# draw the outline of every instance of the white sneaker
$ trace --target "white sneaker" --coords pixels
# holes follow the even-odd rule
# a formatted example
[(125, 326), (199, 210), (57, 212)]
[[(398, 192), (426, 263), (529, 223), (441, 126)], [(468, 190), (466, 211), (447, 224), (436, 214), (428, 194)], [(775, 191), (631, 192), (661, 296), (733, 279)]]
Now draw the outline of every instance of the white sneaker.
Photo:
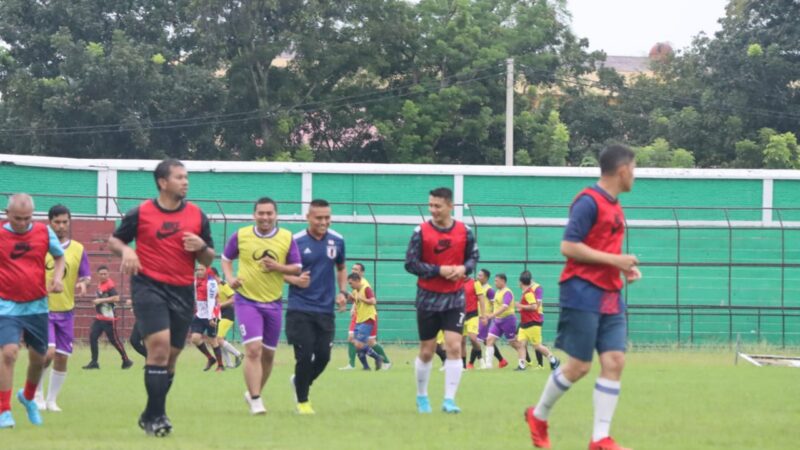
[(251, 415), (262, 415), (266, 414), (266, 409), (264, 405), (261, 397), (255, 400), (252, 399), (248, 391), (245, 391), (244, 396), (245, 400), (249, 407)]
[(40, 411), (42, 411), (46, 410), (47, 405), (43, 395), (41, 392), (37, 391), (34, 398), (34, 401)]
[(391, 368), (392, 364), (387, 362), (384, 362), (382, 368), (383, 371), (388, 370)]
[(61, 408), (57, 405), (55, 401), (48, 401), (46, 404), (46, 408), (48, 411), (55, 412), (62, 412)]
[(341, 370), (354, 370), (355, 368), (355, 367), (348, 364), (349, 365), (344, 366), (338, 369)]

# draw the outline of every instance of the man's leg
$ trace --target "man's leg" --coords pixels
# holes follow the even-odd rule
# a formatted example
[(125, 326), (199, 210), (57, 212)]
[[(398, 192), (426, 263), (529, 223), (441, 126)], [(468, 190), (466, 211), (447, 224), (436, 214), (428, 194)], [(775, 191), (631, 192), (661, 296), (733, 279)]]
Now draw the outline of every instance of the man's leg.
[(119, 338), (114, 325), (114, 322), (110, 321), (106, 321), (104, 328), (104, 332), (108, 341), (111, 343), (118, 352), (121, 358), (123, 363), (122, 368), (125, 369), (130, 367), (129, 359), (125, 350), (124, 346)]
[(11, 407), (11, 399), (13, 383), (14, 368), (19, 352), (19, 345), (15, 343), (7, 343), (0, 348), (0, 414), (10, 411)]
[(247, 389), (251, 399), (256, 399), (260, 398), (262, 386), (261, 382), (263, 373), (262, 356), (264, 350), (261, 339), (249, 341), (245, 345), (245, 359), (243, 371)]
[(601, 315), (596, 345), (601, 366), (600, 376), (596, 381), (593, 397), (594, 409), (594, 421), (592, 441), (596, 442), (606, 439), (610, 439), (609, 432), (621, 389), (621, 377), (625, 364), (625, 358), (627, 327), (624, 313), (613, 315)]
[(316, 328), (314, 346), (314, 354), (312, 384), (324, 371), (330, 359), (335, 329), (334, 317), (327, 315), (316, 315), (315, 320)]
[(307, 403), (310, 385), (313, 378), (314, 365), (313, 362), (314, 353), (315, 331), (311, 325), (309, 319), (309, 314), (297, 311), (289, 310), (286, 315), (286, 327), (285, 331), (287, 339), (293, 347), (296, 362), (295, 364), (294, 383), (296, 396), (298, 404)]
[(432, 367), (432, 360), (436, 350), (436, 337), (442, 326), (441, 316), (437, 313), (417, 309), (417, 317), (418, 333), (420, 341), (420, 346), (418, 355), (415, 361), (415, 369), (417, 388), (417, 396), (416, 400), (417, 408), (419, 413), (431, 413), (431, 408), (428, 396), (428, 388)]
[(92, 324), (90, 334), (90, 343), (91, 359), (90, 363), (83, 368), (93, 368), (92, 366), (98, 365), (99, 349), (98, 344), (100, 335), (104, 332), (104, 327), (101, 320), (95, 319)]

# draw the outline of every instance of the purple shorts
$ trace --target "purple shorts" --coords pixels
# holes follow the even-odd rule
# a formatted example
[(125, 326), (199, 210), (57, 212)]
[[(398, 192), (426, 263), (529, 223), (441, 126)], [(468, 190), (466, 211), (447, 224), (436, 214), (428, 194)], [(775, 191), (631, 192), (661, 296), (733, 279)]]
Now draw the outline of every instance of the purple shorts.
[(494, 322), (490, 320), (486, 325), (483, 325), (483, 323), (479, 321), (479, 329), (478, 333), (477, 338), (479, 341), (484, 342), (486, 341), (488, 336), (489, 330), (493, 323)]
[(282, 325), (282, 303), (280, 300), (271, 302), (258, 302), (249, 300), (236, 293), (234, 301), (235, 314), (238, 322), (243, 344), (259, 340), (261, 340), (264, 347), (271, 350), (276, 350)]
[(495, 319), (492, 324), (489, 330), (489, 334), (498, 337), (505, 337), (506, 340), (512, 340), (516, 338), (517, 324), (517, 320), (515, 315), (511, 315), (506, 317)]
[(49, 312), (48, 331), (49, 336), (48, 341), (48, 347), (55, 347), (57, 353), (67, 355), (71, 355), (73, 350), (74, 332), (74, 311), (66, 312)]

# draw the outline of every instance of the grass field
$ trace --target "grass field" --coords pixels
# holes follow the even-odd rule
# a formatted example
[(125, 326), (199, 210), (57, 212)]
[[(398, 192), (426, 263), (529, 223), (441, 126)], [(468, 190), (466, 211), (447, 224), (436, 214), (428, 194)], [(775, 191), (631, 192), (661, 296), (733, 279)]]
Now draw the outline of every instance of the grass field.
[[(437, 412), (422, 417), (415, 412), (414, 350), (402, 347), (386, 348), (395, 365), (387, 372), (338, 371), (347, 358), (344, 346), (336, 346), (331, 366), (311, 390), (316, 416), (296, 416), (288, 380), (293, 368), (292, 352), (285, 345), (279, 349), (278, 364), (264, 392), (267, 416), (250, 417), (242, 397), (244, 386), (240, 369), (219, 373), (201, 371), (205, 359), (190, 347), (179, 362), (178, 374), (168, 401), (168, 412), (175, 428), (167, 439), (146, 438), (135, 422), (145, 403), (141, 357), (130, 371), (121, 371), (116, 353), (110, 348), (101, 349), (101, 371), (84, 371), (79, 368), (88, 361), (88, 349), (78, 347), (70, 362), (70, 372), (58, 402), (64, 413), (44, 413), (45, 424), (42, 428), (30, 426), (21, 406), (14, 399), (13, 410), (18, 427), (0, 432), (0, 448), (5, 449), (251, 449), (360, 449), (364, 448), (485, 449), (532, 448), (522, 416), (523, 409), (537, 399), (549, 370), (518, 373), (508, 368), (464, 373), (457, 399), (464, 412), (454, 417)], [(800, 414), (798, 370), (789, 368), (758, 368), (747, 365), (735, 366), (729, 350), (667, 351), (659, 352), (630, 352), (620, 402), (611, 432), (619, 442), (637, 449), (783, 449), (798, 448)], [(551, 438), (555, 449), (586, 449), (591, 430), (593, 374), (573, 388), (557, 406), (551, 418)], [(435, 408), (441, 402), (444, 376), (435, 369), (431, 382), (431, 400)], [(25, 363), (17, 366), (15, 388), (22, 386)]]

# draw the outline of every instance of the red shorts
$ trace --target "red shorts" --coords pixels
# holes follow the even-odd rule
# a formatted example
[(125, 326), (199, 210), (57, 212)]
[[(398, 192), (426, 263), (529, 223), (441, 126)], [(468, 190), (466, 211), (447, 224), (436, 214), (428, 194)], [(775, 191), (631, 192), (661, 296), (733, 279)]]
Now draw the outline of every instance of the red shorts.
[[(351, 317), (351, 321), (349, 326), (348, 333), (352, 335), (354, 333), (356, 322), (356, 317), (357, 316), (353, 315)], [(377, 334), (378, 326), (378, 316), (376, 315), (373, 328), (370, 337), (375, 338), (376, 338)]]

